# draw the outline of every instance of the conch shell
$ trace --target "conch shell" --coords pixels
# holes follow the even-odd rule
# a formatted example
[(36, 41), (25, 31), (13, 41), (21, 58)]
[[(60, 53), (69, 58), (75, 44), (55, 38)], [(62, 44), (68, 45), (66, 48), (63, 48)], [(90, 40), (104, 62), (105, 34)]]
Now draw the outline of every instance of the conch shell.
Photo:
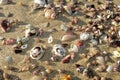
[(56, 17), (56, 11), (55, 13), (54, 9), (46, 9), (44, 10), (45, 14), (45, 18), (51, 19), (55, 19)]

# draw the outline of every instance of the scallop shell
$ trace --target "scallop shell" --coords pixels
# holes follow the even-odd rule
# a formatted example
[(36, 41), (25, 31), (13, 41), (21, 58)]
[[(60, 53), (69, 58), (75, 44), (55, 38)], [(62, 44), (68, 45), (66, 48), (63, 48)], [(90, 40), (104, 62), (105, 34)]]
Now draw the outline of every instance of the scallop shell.
[(111, 72), (113, 71), (113, 66), (111, 65), (110, 64), (106, 70), (106, 71), (110, 73)]
[(100, 56), (96, 57), (97, 62), (102, 65), (105, 64), (105, 59), (103, 58), (105, 57)]
[(6, 62), (10, 64), (12, 64), (14, 62), (12, 57), (11, 56), (7, 56), (6, 58)]
[(67, 41), (72, 40), (76, 38), (76, 35), (74, 33), (70, 32), (71, 33), (67, 33), (64, 35), (63, 36), (61, 40), (62, 41)]
[(89, 39), (89, 33), (88, 33), (84, 32), (86, 33), (81, 33), (80, 36), (80, 40), (85, 40)]
[(53, 41), (53, 37), (51, 36), (49, 36), (48, 41), (48, 43), (52, 43)]

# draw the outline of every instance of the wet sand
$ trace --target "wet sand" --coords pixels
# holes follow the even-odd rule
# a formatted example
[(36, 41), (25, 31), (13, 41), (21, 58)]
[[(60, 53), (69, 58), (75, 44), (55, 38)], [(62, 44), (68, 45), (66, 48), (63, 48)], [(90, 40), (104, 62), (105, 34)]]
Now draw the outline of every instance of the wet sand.
[[(0, 29), (0, 36), (2, 36), (6, 38), (12, 38), (23, 37), (24, 35), (25, 26), (26, 24), (30, 24), (34, 26), (34, 27), (43, 28), (45, 31), (46, 32), (44, 36), (39, 38), (45, 42), (41, 43), (36, 43), (35, 40), (36, 37), (31, 37), (29, 41), (28, 42), (28, 48), (22, 52), (24, 53), (22, 54), (16, 54), (14, 53), (11, 45), (2, 45), (0, 40), (0, 49), (1, 47), (0, 54), (0, 68), (3, 69), (4, 69), (3, 67), (8, 64), (5, 61), (5, 57), (8, 56), (8, 55), (13, 57), (14, 61), (15, 62), (11, 65), (19, 68), (21, 64), (22, 66), (21, 61), (27, 56), (29, 56), (29, 50), (33, 47), (37, 45), (45, 45), (49, 47), (45, 54), (43, 58), (37, 61), (35, 60), (33, 60), (33, 63), (40, 65), (41, 67), (45, 67), (42, 69), (44, 70), (44, 68), (52, 68), (54, 71), (49, 76), (50, 80), (60, 80), (63, 75), (58, 74), (57, 69), (63, 69), (61, 68), (68, 70), (67, 74), (71, 74), (73, 78), (73, 80), (90, 80), (86, 77), (83, 77), (82, 74), (78, 73), (74, 67), (74, 63), (75, 65), (76, 63), (86, 65), (85, 61), (87, 60), (83, 59), (82, 60), (81, 53), (83, 52), (79, 52), (77, 57), (76, 57), (75, 61), (73, 61), (67, 64), (63, 64), (60, 62), (52, 62), (52, 65), (48, 66), (44, 63), (44, 61), (49, 60), (52, 54), (51, 49), (52, 49), (52, 45), (57, 43), (61, 43), (60, 39), (64, 33), (64, 31), (60, 30), (60, 25), (63, 23), (67, 23), (65, 24), (69, 25), (69, 23), (72, 18), (72, 16), (66, 15), (67, 14), (61, 16), (58, 18), (54, 20), (51, 20), (44, 18), (44, 14), (43, 10), (38, 10), (31, 14), (29, 14), (31, 10), (31, 7), (30, 7), (33, 3), (33, 1), (31, 0), (16, 0), (12, 1), (16, 3), (13, 4), (5, 5), (0, 5), (0, 8), (4, 8), (2, 9), (0, 9), (0, 19), (5, 19), (6, 17), (3, 15), (9, 12), (12, 13), (13, 13), (13, 17), (7, 18), (9, 19), (17, 19), (23, 22), (13, 25), (10, 31), (6, 33), (3, 33)], [(18, 73), (17, 72), (13, 72), (9, 70), (5, 70), (6, 73), (12, 74), (20, 77), (21, 79), (22, 80), (30, 80), (33, 75), (30, 71)], [(120, 73), (116, 72), (113, 72), (108, 74), (105, 72), (99, 72), (100, 76), (106, 76), (111, 78), (114, 80), (120, 80)], [(59, 31), (51, 34), (53, 36), (54, 40), (55, 41), (51, 44), (46, 43), (49, 36), (49, 33), (46, 31), (54, 27)], [(82, 13), (81, 13), (76, 16), (78, 16), (80, 20), (79, 25), (83, 25), (86, 24), (87, 20), (82, 16)], [(111, 52), (116, 49), (114, 48), (108, 48), (104, 45), (102, 45), (100, 46), (101, 50), (105, 50), (109, 52)], [(47, 22), (51, 23), (49, 27), (44, 27), (41, 25)], [(21, 2), (26, 5), (23, 7), (18, 4)], [(113, 0), (118, 4), (120, 4), (120, 1), (118, 0)], [(70, 41), (72, 42), (67, 42), (68, 44), (72, 43), (75, 41)], [(78, 34), (78, 40), (79, 38), (79, 31)], [(114, 64), (112, 63), (107, 63), (110, 64)], [(104, 1), (106, 0), (101, 0)], [(75, 16), (74, 14), (73, 16)]]

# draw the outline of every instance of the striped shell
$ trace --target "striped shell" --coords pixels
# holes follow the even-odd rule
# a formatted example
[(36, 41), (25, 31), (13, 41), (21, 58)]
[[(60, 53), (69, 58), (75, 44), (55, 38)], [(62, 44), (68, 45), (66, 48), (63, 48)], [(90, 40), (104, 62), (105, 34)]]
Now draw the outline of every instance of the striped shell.
[(45, 14), (45, 18), (50, 19), (55, 19), (56, 18), (56, 14), (54, 10), (50, 9), (46, 9), (44, 10)]

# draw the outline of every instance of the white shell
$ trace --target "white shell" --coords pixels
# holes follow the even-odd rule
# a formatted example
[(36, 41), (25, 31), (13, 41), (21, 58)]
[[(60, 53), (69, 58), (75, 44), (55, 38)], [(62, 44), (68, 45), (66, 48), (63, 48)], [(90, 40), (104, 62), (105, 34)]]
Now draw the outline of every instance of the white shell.
[(111, 65), (110, 64), (106, 70), (106, 71), (110, 73), (111, 72), (113, 71), (113, 66)]
[(27, 29), (25, 32), (25, 37), (29, 37), (29, 32), (30, 34), (31, 29)]
[(84, 32), (86, 33), (81, 33), (80, 36), (80, 40), (85, 40), (89, 39), (89, 33), (88, 33)]
[[(35, 48), (37, 47), (33, 47), (30, 52), (30, 57), (33, 59), (39, 60), (44, 54), (44, 51), (42, 47), (38, 47), (41, 49), (39, 50)], [(37, 57), (34, 57), (35, 56)]]
[(63, 30), (66, 31), (68, 30), (68, 27), (63, 24), (59, 27)]
[(100, 56), (96, 57), (97, 62), (100, 64), (105, 64), (105, 60), (104, 57)]
[(67, 6), (63, 6), (67, 13), (70, 15), (72, 14), (72, 12), (71, 8)]
[(77, 36), (76, 35), (70, 34), (67, 34), (63, 35), (63, 36), (61, 40), (62, 41), (68, 41), (73, 39)]
[(118, 34), (120, 37), (120, 29), (118, 29)]
[(21, 49), (25, 49), (29, 46), (26, 44), (24, 45), (23, 46), (22, 44)]
[(46, 1), (44, 0), (34, 0), (35, 5), (36, 4), (39, 4), (39, 7), (44, 7), (46, 3)]
[(8, 2), (8, 0), (0, 0), (0, 4), (7, 4)]
[(117, 51), (113, 51), (113, 57), (116, 58), (120, 57), (120, 53)]
[(7, 56), (6, 58), (6, 62), (10, 64), (14, 63), (13, 62), (13, 58), (11, 56)]
[(0, 40), (3, 40), (5, 38), (1, 36), (0, 35)]
[(78, 45), (71, 45), (70, 51), (75, 52), (77, 53), (79, 50), (77, 46)]
[(62, 57), (66, 55), (66, 51), (65, 48), (64, 48), (59, 44), (55, 44), (53, 47), (53, 51), (55, 55)]
[(52, 43), (53, 41), (53, 37), (51, 36), (49, 36), (48, 41), (48, 43)]

